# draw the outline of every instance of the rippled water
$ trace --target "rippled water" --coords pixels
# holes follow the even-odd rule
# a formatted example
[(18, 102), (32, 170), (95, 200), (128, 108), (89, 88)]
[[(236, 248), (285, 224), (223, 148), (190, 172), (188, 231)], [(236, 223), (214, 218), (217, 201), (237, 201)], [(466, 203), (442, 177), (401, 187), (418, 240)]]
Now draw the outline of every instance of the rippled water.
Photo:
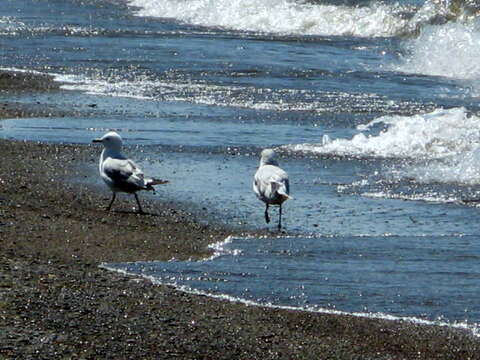
[[(61, 92), (0, 94), (0, 101), (37, 102), (60, 110), (74, 110), (75, 116), (1, 121), (0, 137), (56, 142), (85, 143), (112, 128), (120, 132), (127, 143), (126, 152), (137, 160), (147, 172), (171, 180), (156, 196), (182, 203), (205, 215), (205, 221), (218, 221), (248, 229), (264, 229), (262, 204), (252, 194), (251, 183), (262, 147), (276, 147), (282, 167), (290, 173), (293, 199), (285, 204), (285, 233), (272, 232), (266, 237), (231, 238), (216, 246), (217, 255), (204, 261), (156, 263), (106, 264), (107, 268), (139, 274), (197, 291), (251, 301), (326, 311), (340, 311), (461, 323), (474, 329), (480, 321), (475, 294), (479, 284), (479, 225), (475, 199), (480, 198), (479, 142), (480, 36), (475, 8), (467, 4), (460, 10), (444, 2), (403, 1), (397, 2), (259, 0), (255, 1), (185, 0), (88, 0), (4, 0), (0, 12), (0, 69), (49, 73), (61, 86)], [(89, 181), (97, 181), (95, 165)]]

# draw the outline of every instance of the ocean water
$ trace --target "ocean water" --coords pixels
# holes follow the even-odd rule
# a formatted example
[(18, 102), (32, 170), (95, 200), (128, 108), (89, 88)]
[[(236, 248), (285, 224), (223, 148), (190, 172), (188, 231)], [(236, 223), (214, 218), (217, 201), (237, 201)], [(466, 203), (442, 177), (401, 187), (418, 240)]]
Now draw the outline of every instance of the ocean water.
[[(195, 210), (205, 222), (218, 221), (240, 229), (269, 230), (265, 236), (230, 237), (213, 246), (216, 255), (199, 261), (140, 262), (102, 265), (108, 269), (147, 277), (156, 282), (173, 284), (185, 290), (264, 305), (387, 318), (400, 318), (467, 328), (476, 334), (480, 323), (480, 310), (477, 299), (480, 286), (480, 214), (477, 205), (480, 194), (480, 118), (478, 100), (480, 93), (480, 31), (476, 8), (469, 1), (459, 8), (446, 1), (250, 0), (2, 0), (0, 7), (0, 69), (51, 74), (61, 87), (59, 92), (0, 94), (0, 102), (39, 103), (61, 110), (74, 110), (75, 115), (32, 119), (8, 119), (0, 122), (0, 137), (57, 143), (85, 143), (111, 129), (120, 132), (127, 146), (125, 150), (149, 173), (172, 181), (152, 196), (177, 202)], [(251, 186), (260, 150), (271, 146), (279, 152), (281, 166), (290, 174), (293, 199), (284, 205), (284, 232), (263, 223), (263, 205), (255, 198)], [(86, 181), (98, 182), (95, 164)]]

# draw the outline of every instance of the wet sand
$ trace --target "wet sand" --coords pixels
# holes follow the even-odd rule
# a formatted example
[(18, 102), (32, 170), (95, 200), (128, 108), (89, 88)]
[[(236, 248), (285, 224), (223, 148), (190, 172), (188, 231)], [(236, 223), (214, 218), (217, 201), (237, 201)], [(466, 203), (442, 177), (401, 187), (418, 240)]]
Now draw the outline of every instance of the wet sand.
[[(209, 255), (208, 245), (238, 231), (197, 219), (188, 210), (166, 202), (142, 200), (149, 215), (138, 215), (133, 212), (134, 199), (124, 196), (117, 200), (113, 212), (104, 211), (110, 196), (106, 188), (72, 180), (76, 178), (93, 178), (97, 176), (97, 158), (101, 149), (91, 146), (53, 145), (0, 140), (2, 159), (0, 163), (0, 358), (13, 359), (102, 358), (263, 359), (480, 359), (480, 339), (465, 331), (437, 326), (425, 326), (399, 321), (375, 320), (350, 316), (338, 316), (251, 306), (182, 293), (168, 286), (154, 285), (145, 280), (109, 272), (97, 267), (102, 262), (199, 258)], [(0, 107), (0, 117), (44, 116), (46, 111), (40, 103), (18, 108), (17, 104), (3, 101)], [(54, 88), (33, 85), (31, 91), (59, 91)], [(14, 87), (2, 86), (0, 81), (0, 91), (25, 91)]]

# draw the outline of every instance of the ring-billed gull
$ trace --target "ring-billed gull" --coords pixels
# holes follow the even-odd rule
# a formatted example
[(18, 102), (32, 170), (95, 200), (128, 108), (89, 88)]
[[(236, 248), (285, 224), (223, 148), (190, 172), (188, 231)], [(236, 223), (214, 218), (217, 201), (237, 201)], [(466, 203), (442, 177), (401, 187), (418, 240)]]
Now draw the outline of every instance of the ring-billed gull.
[(289, 195), (289, 176), (284, 170), (279, 167), (275, 157), (275, 152), (271, 149), (264, 149), (261, 154), (260, 166), (254, 176), (253, 189), (258, 198), (266, 204), (265, 215), (266, 224), (270, 222), (269, 214), (268, 213), (269, 205), (279, 205), (279, 214), (278, 229), (281, 229), (282, 205), (283, 202), (291, 198)]
[(168, 181), (151, 178), (145, 178), (144, 174), (137, 164), (123, 155), (121, 152), (122, 144), (122, 137), (117, 133), (112, 131), (107, 133), (101, 138), (92, 140), (95, 143), (102, 143), (104, 147), (99, 160), (99, 171), (101, 177), (111, 190), (113, 194), (112, 198), (107, 208), (109, 211), (115, 199), (117, 192), (124, 192), (134, 195), (138, 205), (138, 213), (144, 213), (136, 192), (140, 190), (154, 190), (153, 185), (169, 183)]

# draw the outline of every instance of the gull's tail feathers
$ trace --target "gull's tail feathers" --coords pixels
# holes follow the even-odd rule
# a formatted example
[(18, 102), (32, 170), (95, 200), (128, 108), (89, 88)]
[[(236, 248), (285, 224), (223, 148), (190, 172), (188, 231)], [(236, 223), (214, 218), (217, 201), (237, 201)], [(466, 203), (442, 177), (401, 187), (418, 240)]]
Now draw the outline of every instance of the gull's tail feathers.
[(284, 182), (273, 180), (272, 180), (270, 184), (271, 184), (272, 192), (276, 192), (277, 193), (285, 200), (293, 199), (287, 192), (286, 186)]
[(282, 197), (284, 201), (289, 200), (291, 200), (295, 199), (293, 197), (289, 195), (284, 193), (278, 192), (278, 194)]

